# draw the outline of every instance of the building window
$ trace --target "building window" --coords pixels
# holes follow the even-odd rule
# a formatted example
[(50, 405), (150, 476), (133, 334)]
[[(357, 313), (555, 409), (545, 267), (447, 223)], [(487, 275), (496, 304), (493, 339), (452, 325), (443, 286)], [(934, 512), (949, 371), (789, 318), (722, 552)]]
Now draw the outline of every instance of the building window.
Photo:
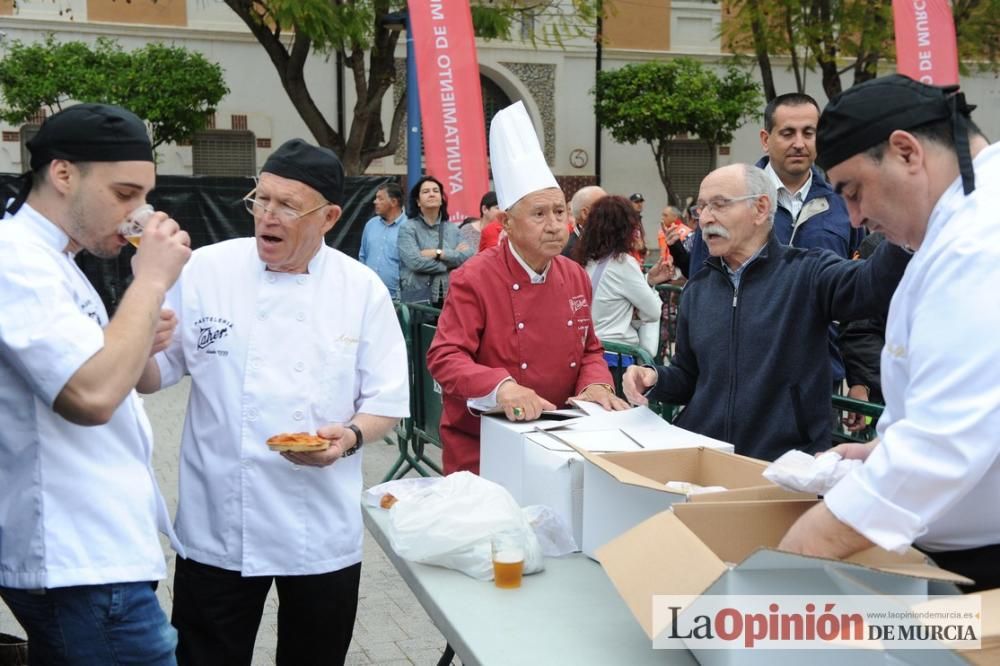
[(243, 114), (232, 114), (231, 117), (231, 130), (248, 130), (248, 122), (247, 115)]
[(256, 141), (253, 132), (242, 130), (205, 130), (195, 133), (192, 144), (193, 175), (216, 176), (256, 176)]
[(715, 151), (706, 142), (686, 139), (680, 139), (672, 141), (670, 165), (668, 171), (671, 181), (673, 192), (682, 206), (688, 197), (696, 197), (702, 180), (710, 172), (715, 169), (716, 161)]

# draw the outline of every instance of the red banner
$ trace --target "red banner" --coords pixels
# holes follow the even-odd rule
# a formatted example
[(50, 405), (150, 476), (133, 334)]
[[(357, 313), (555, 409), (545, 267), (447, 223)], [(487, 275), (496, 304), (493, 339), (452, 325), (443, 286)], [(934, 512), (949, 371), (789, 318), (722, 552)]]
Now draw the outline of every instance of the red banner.
[(487, 153), (482, 98), (474, 33), (469, 3), (452, 0), (408, 0), (410, 25), (416, 58), (426, 166), (426, 172), (444, 182), (447, 191), (450, 220), (459, 221), (466, 217), (479, 217), (479, 201), (488, 189)]
[(930, 85), (943, 86), (959, 83), (959, 74), (956, 35), (951, 8), (948, 0), (893, 0), (893, 8), (897, 62), (897, 72)]

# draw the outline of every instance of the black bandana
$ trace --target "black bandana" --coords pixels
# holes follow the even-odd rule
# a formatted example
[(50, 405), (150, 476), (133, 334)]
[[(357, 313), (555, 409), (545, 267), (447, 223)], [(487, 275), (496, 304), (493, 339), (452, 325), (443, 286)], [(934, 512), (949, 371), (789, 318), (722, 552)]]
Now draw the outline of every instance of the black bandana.
[(924, 84), (899, 74), (895, 74), (871, 80), (853, 87), (834, 97), (824, 109), (820, 117), (817, 133), (817, 165), (827, 170), (857, 154), (883, 142), (896, 130), (909, 130), (932, 122), (950, 119), (965, 195), (976, 189), (968, 138), (968, 118), (975, 106), (967, 104), (963, 93), (958, 92), (958, 86), (937, 87)]
[(330, 203), (341, 204), (343, 195), (344, 175), (343, 166), (335, 153), (327, 148), (313, 146), (300, 139), (292, 139), (281, 145), (265, 162), (261, 171), (304, 183), (317, 191)]
[[(143, 121), (133, 113), (118, 106), (88, 103), (71, 106), (46, 119), (37, 133), (26, 145), (31, 155), (30, 164), (31, 171), (37, 171), (56, 158), (74, 162), (154, 161), (152, 146)], [(32, 184), (31, 175), (23, 174), (21, 188), (8, 209), (12, 214), (19, 209), (29, 194)]]

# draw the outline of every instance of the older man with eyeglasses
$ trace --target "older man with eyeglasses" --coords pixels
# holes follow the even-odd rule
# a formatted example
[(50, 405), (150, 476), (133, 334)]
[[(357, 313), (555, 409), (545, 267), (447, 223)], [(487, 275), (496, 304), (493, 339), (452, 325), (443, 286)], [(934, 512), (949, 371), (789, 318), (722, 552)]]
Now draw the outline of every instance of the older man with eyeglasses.
[(649, 398), (685, 406), (675, 425), (734, 444), (737, 453), (771, 461), (793, 448), (813, 453), (830, 448), (830, 368), (827, 352), (827, 326), (830, 321), (865, 318), (884, 313), (909, 259), (904, 251), (885, 244), (867, 261), (849, 261), (821, 248), (805, 250), (780, 244), (772, 230), (777, 198), (776, 187), (761, 168), (738, 163), (712, 171), (702, 182), (694, 210), (711, 257), (705, 262), (709, 269), (696, 273), (687, 284), (680, 302), (675, 355), (669, 367), (631, 366), (623, 379), (626, 396), (635, 404), (645, 404)]
[[(265, 163), (256, 188), (243, 200), (254, 219), (255, 237), (230, 240), (196, 250), (166, 302), (180, 321), (172, 344), (148, 363), (139, 391), (150, 392), (192, 376), (191, 390), (181, 449), (179, 503), (175, 526), (187, 557), (177, 557), (172, 621), (178, 632), (178, 664), (250, 664), (265, 600), (273, 581), (279, 592), (277, 664), (343, 664), (351, 640), (358, 599), (363, 529), (358, 500), (362, 486), (360, 449), (364, 441), (377, 441), (409, 410), (405, 345), (387, 289), (375, 272), (324, 244), (324, 236), (340, 218), (344, 171), (335, 153), (297, 139), (284, 143)], [(298, 432), (316, 433), (329, 444), (324, 450), (274, 452), (265, 444), (272, 435)]]

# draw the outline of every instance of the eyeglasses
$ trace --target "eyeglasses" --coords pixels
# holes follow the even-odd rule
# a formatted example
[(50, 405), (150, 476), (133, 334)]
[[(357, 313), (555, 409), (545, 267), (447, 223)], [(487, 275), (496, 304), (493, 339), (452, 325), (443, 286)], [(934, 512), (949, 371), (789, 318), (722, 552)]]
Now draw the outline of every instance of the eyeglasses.
[(257, 192), (255, 187), (242, 200), (247, 211), (253, 215), (262, 215), (270, 213), (284, 222), (289, 223), (293, 222), (321, 209), (331, 203), (325, 201), (321, 204), (307, 211), (301, 213), (295, 209), (283, 204), (278, 203), (268, 206), (252, 197)]
[(699, 202), (690, 207), (689, 211), (693, 219), (698, 220), (706, 210), (710, 213), (719, 212), (729, 207), (736, 202), (749, 200), (758, 198), (765, 195), (759, 194), (751, 194), (732, 198), (718, 197), (704, 203)]

